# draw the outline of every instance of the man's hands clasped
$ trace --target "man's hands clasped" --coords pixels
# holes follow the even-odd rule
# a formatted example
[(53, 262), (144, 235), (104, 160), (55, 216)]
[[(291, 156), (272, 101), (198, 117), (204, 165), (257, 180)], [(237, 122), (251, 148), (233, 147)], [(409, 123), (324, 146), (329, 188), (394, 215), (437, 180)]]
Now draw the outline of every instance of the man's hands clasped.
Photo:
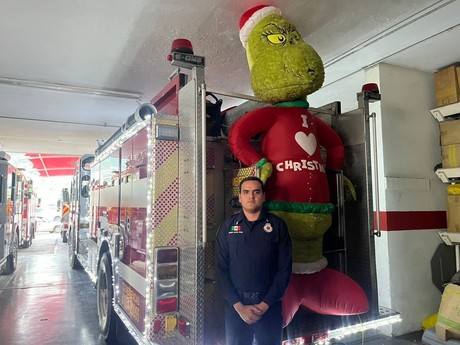
[(236, 302), (233, 306), (237, 312), (244, 322), (250, 325), (255, 323), (261, 319), (264, 313), (268, 310), (269, 306), (264, 302), (254, 305), (245, 305), (240, 302)]

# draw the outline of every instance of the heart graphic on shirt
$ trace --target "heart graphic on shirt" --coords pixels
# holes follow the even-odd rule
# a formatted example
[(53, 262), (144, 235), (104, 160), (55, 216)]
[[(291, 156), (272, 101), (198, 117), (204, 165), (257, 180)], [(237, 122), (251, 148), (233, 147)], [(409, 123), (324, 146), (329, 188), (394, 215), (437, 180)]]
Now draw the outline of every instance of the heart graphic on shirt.
[(307, 135), (303, 132), (297, 132), (295, 135), (295, 139), (296, 141), (302, 149), (306, 151), (310, 156), (314, 154), (317, 148), (317, 142), (315, 137), (313, 133)]

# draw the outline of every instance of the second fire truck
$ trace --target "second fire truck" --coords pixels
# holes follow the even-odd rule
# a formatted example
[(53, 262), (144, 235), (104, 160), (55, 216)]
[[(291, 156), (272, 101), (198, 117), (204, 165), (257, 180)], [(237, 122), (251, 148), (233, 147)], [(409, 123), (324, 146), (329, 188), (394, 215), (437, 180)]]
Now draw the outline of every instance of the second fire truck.
[(24, 198), (26, 179), (19, 169), (16, 168), (9, 162), (10, 158), (8, 154), (0, 150), (0, 274), (10, 274), (16, 270), (18, 257), (18, 250), (20, 242), (23, 216)]

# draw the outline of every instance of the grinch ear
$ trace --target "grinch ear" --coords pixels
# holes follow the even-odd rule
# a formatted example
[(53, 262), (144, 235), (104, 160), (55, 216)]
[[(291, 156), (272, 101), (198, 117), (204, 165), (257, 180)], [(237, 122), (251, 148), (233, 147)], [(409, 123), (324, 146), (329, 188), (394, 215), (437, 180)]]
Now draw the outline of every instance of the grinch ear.
[(272, 6), (264, 5), (259, 5), (248, 10), (241, 16), (239, 24), (240, 32), (239, 34), (243, 47), (246, 48), (246, 44), (250, 34), (255, 26), (259, 23), (262, 19), (271, 14), (277, 14), (281, 15), (281, 11), (277, 8)]

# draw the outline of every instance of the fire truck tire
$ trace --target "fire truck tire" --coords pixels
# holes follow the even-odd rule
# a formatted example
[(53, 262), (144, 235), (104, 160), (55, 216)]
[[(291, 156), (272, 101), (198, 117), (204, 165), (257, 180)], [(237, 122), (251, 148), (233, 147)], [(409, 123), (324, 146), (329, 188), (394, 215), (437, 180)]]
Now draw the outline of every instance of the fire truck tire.
[(32, 237), (29, 241), (24, 241), (22, 244), (21, 246), (20, 244), (20, 248), (25, 248), (23, 249), (30, 247), (30, 246), (32, 243)]
[(12, 273), (16, 270), (17, 266), (18, 254), (19, 243), (18, 242), (17, 236), (15, 235), (13, 240), (12, 247), (12, 251), (7, 258), (7, 262), (5, 264), (4, 268), (0, 269), (0, 274), (3, 275), (8, 275)]
[(68, 240), (67, 231), (64, 231), (62, 234), (62, 242), (64, 243), (68, 243)]
[(68, 255), (70, 267), (73, 269), (80, 269), (83, 267), (82, 266), (78, 260), (77, 255), (75, 254), (77, 250), (77, 244), (76, 242), (77, 240), (75, 236), (72, 231), (69, 235), (70, 236), (70, 240), (68, 242)]
[(112, 272), (111, 261), (108, 253), (104, 253), (101, 259), (97, 276), (96, 290), (97, 296), (97, 310), (100, 330), (106, 340), (116, 340), (118, 317), (113, 308), (113, 295)]

